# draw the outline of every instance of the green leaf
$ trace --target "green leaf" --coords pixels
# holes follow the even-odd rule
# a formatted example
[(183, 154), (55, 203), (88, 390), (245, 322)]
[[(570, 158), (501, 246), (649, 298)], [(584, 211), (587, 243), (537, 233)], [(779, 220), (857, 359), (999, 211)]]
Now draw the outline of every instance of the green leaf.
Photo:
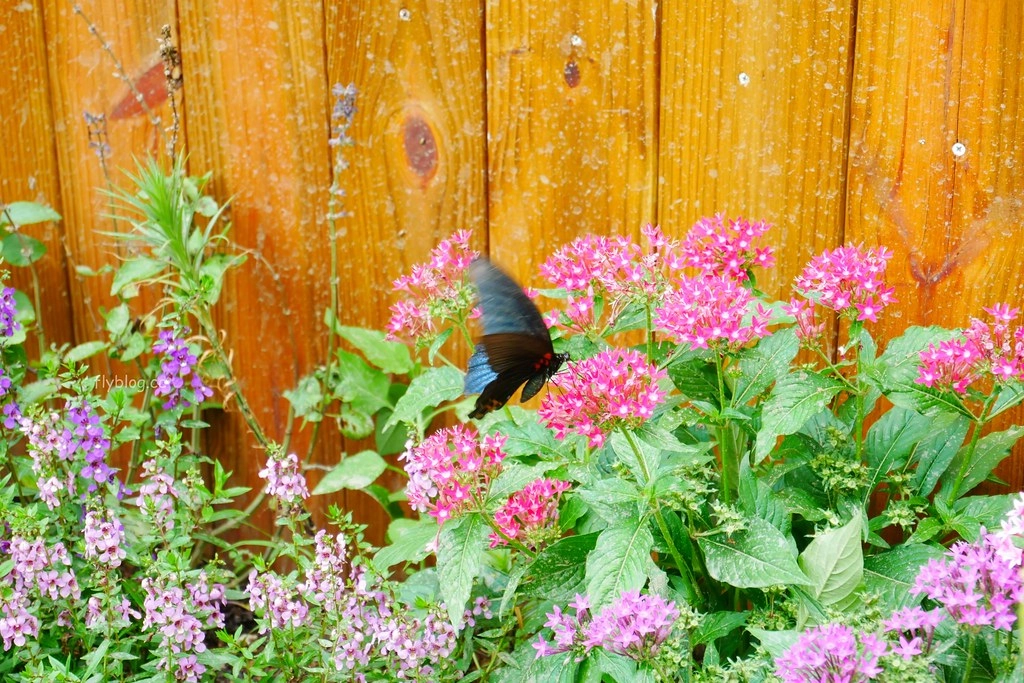
[(600, 533), (595, 548), (588, 556), (586, 564), (587, 593), (596, 612), (616, 598), (625, 590), (640, 590), (647, 581), (647, 569), (653, 544), (653, 537), (645, 521), (637, 518), (608, 528)]
[(841, 527), (817, 534), (800, 555), (799, 564), (804, 573), (811, 579), (813, 594), (823, 606), (836, 605), (851, 595), (860, 583), (863, 575), (864, 560), (861, 542), (862, 525), (860, 515), (855, 515), (851, 520)]
[(343, 403), (350, 404), (355, 408), (369, 415), (375, 414), (378, 410), (389, 405), (389, 396), (390, 382), (386, 374), (372, 367), (364, 360), (355, 354), (339, 349), (337, 353), (338, 362), (334, 367), (327, 383), (333, 396)]
[(385, 425), (385, 430), (400, 421), (417, 426), (425, 409), (435, 407), (446, 401), (457, 399), (463, 394), (463, 372), (448, 365), (429, 369), (412, 380), (407, 391), (397, 403), (394, 412)]
[(377, 569), (384, 571), (399, 563), (418, 563), (429, 555), (425, 546), (437, 537), (438, 526), (434, 518), (426, 517), (418, 520), (398, 519), (393, 520), (388, 528), (388, 536), (391, 540), (390, 544), (380, 549), (374, 556), (374, 564)]
[(49, 207), (37, 203), (25, 201), (16, 201), (6, 205), (6, 210), (0, 213), (0, 227), (9, 225), (12, 220), (15, 226), (21, 226), (61, 220), (61, 215)]
[(713, 642), (732, 633), (735, 629), (743, 626), (746, 622), (748, 614), (744, 612), (737, 612), (725, 611), (712, 613), (704, 616), (699, 627), (694, 633), (691, 639), (692, 645), (696, 645)]
[(744, 350), (739, 357), (740, 375), (736, 380), (733, 405), (744, 405), (767, 389), (775, 381), (786, 373), (799, 348), (799, 341), (793, 328), (786, 328), (760, 340), (755, 347)]
[[(518, 422), (503, 421), (491, 426), (506, 437), (506, 442), (503, 449), (508, 457), (521, 456), (539, 456), (554, 459), (562, 457), (559, 444), (554, 437), (552, 431), (544, 427), (534, 418), (526, 415), (524, 410), (523, 419)], [(522, 410), (517, 405), (510, 408), (515, 414)]]
[(296, 389), (282, 391), (283, 396), (291, 403), (295, 417), (304, 418), (310, 422), (318, 422), (323, 418), (319, 410), (323, 395), (319, 381), (312, 374), (301, 377)]
[(110, 292), (111, 296), (117, 296), (122, 290), (131, 285), (155, 278), (163, 272), (166, 266), (163, 261), (146, 257), (137, 257), (124, 262), (117, 270), (114, 276)]
[(117, 339), (127, 330), (131, 320), (129, 308), (125, 303), (121, 303), (105, 314), (106, 328), (112, 339)]
[(876, 486), (888, 473), (903, 468), (917, 444), (932, 432), (932, 426), (934, 419), (900, 407), (894, 407), (873, 424), (868, 432), (865, 444), (867, 452), (868, 474), (868, 484), (865, 496), (869, 497)]
[(841, 383), (818, 373), (801, 370), (787, 374), (778, 379), (770, 397), (765, 401), (762, 412), (762, 424), (757, 436), (755, 451), (757, 462), (761, 461), (774, 449), (778, 436), (791, 434), (799, 430), (805, 423), (824, 409), (829, 401), (843, 388)]
[(660, 449), (645, 442), (633, 434), (625, 434), (617, 429), (610, 436), (609, 443), (620, 461), (624, 463), (639, 484), (643, 487), (647, 485), (653, 473), (657, 472), (661, 453)]
[(24, 267), (37, 261), (46, 253), (46, 247), (42, 242), (26, 234), (19, 232), (6, 235), (0, 242), (0, 254), (6, 261), (15, 266)]
[(963, 478), (957, 490), (956, 498), (962, 497), (987, 478), (999, 463), (1008, 456), (1012, 447), (1024, 434), (1024, 425), (1014, 425), (1004, 431), (992, 433), (982, 437), (977, 443), (974, 452), (969, 454), (970, 444), (963, 446), (959, 451), (947, 470), (940, 479), (940, 496), (946, 498), (948, 503), (953, 503), (948, 498), (952, 495), (955, 484), (963, 469)]
[(780, 631), (770, 631), (757, 628), (747, 628), (748, 632), (759, 640), (760, 643), (770, 655), (774, 659), (778, 659), (797, 642), (803, 632), (794, 630)]
[(525, 465), (515, 460), (507, 458), (502, 462), (502, 471), (493, 481), (488, 492), (488, 504), (503, 504), (509, 496), (521, 490), (528, 484), (543, 477), (548, 471), (558, 466), (554, 463), (543, 462), (532, 465)]
[(360, 351), (371, 364), (387, 373), (402, 374), (408, 374), (414, 366), (408, 347), (403, 343), (387, 340), (385, 334), (378, 330), (368, 329), (341, 325), (334, 319), (333, 312), (328, 309), (325, 315), (325, 321), (329, 325), (333, 324), (334, 331)]
[(920, 354), (930, 344), (936, 344), (954, 337), (954, 332), (937, 326), (925, 327), (914, 326), (907, 329), (902, 336), (889, 341), (883, 354), (869, 367), (867, 375), (894, 404), (927, 415), (933, 415), (939, 412), (955, 412), (970, 415), (956, 394), (928, 388), (916, 382), (919, 374)]
[(65, 361), (77, 363), (105, 350), (108, 346), (107, 342), (99, 341), (92, 341), (78, 345), (70, 349), (65, 356)]
[(992, 407), (989, 417), (991, 419), (1002, 413), (1015, 407), (1024, 401), (1024, 384), (1018, 381), (1013, 381), (999, 384), (996, 390), (998, 393), (997, 398)]
[(327, 473), (314, 489), (313, 495), (321, 495), (335, 492), (344, 489), (362, 489), (375, 481), (386, 470), (386, 463), (375, 451), (367, 450), (351, 456), (344, 457), (338, 465)]
[(357, 440), (369, 437), (374, 431), (374, 423), (371, 415), (352, 404), (342, 404), (338, 414), (338, 422), (339, 428), (343, 436), (349, 439)]
[(562, 604), (572, 600), (576, 593), (585, 593), (585, 571), (588, 554), (595, 548), (599, 535), (595, 533), (581, 535), (565, 537), (544, 548), (529, 566), (524, 578), (525, 584), (522, 591), (528, 596), (541, 598)]
[(917, 461), (917, 466), (913, 474), (911, 488), (917, 495), (929, 496), (964, 442), (971, 423), (964, 415), (952, 413), (944, 413), (937, 416), (933, 424), (933, 435), (920, 442), (914, 452), (914, 456)]
[(47, 378), (24, 385), (20, 391), (18, 401), (22, 408), (44, 400), (57, 392), (59, 385), (57, 378)]
[(668, 366), (667, 371), (669, 378), (684, 397), (693, 400), (701, 400), (713, 403), (716, 407), (720, 409), (716, 368), (710, 360), (704, 357), (696, 357), (674, 362)]
[(910, 593), (920, 568), (931, 559), (937, 559), (943, 557), (943, 549), (934, 546), (914, 543), (905, 543), (890, 550), (864, 559), (864, 581), (866, 590), (881, 595), (886, 607), (895, 610), (919, 604), (924, 595), (914, 595)]
[(708, 572), (714, 579), (739, 588), (762, 588), (779, 584), (794, 585), (812, 585), (812, 581), (800, 570), (788, 540), (774, 525), (758, 518), (749, 518), (747, 522), (747, 529), (734, 534), (729, 538), (724, 534), (698, 538), (698, 544), (704, 554)]
[(442, 526), (439, 537), (437, 551), (437, 570), (441, 593), (447, 608), (450, 621), (458, 631), (463, 622), (465, 608), (470, 596), (473, 582), (483, 568), (489, 528), (482, 516), (476, 513), (472, 513), (447, 522)]
[(637, 516), (640, 509), (639, 505), (642, 499), (642, 493), (634, 482), (614, 477), (600, 479), (574, 489), (574, 494), (584, 501), (593, 512), (607, 523), (613, 525), (622, 523)]

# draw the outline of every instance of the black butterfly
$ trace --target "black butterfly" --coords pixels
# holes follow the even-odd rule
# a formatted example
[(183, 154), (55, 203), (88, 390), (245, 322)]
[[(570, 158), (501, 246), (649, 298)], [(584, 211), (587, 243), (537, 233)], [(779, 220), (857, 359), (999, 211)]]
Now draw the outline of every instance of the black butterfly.
[(514, 280), (485, 258), (478, 258), (469, 267), (469, 274), (478, 291), (484, 330), (469, 361), (465, 382), (465, 394), (480, 393), (470, 417), (479, 418), (505, 405), (518, 388), (525, 383), (520, 400), (525, 401), (535, 396), (568, 358), (568, 354), (555, 354), (550, 335), (538, 309)]

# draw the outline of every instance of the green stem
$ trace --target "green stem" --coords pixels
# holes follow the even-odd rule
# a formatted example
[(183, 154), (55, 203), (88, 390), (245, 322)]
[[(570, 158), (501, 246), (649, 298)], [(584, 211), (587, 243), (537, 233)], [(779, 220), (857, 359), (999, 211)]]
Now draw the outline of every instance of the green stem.
[(863, 462), (863, 454), (865, 441), (864, 436), (865, 404), (865, 393), (860, 381), (862, 369), (861, 365), (862, 363), (859, 342), (855, 347), (857, 372), (856, 383), (854, 384), (855, 398), (855, 420), (854, 433), (856, 448), (856, 462)]
[(971, 671), (973, 667), (974, 659), (974, 654), (976, 634), (972, 631), (970, 631), (968, 637), (968, 645), (967, 656), (962, 679), (963, 683), (968, 683), (971, 678)]
[(950, 493), (946, 500), (950, 507), (957, 498), (968, 468), (973, 460), (974, 453), (980, 440), (982, 430), (987, 420), (990, 409), (996, 397), (995, 393), (987, 397), (979, 416), (975, 417), (971, 439)]
[[(719, 443), (719, 452), (721, 460), (721, 492), (723, 503), (732, 504), (732, 493), (738, 479), (738, 462), (733, 451), (728, 426), (720, 419), (716, 429), (717, 438)], [(722, 354), (716, 354), (716, 370), (720, 407), (723, 411), (728, 407), (726, 400), (723, 361)]]

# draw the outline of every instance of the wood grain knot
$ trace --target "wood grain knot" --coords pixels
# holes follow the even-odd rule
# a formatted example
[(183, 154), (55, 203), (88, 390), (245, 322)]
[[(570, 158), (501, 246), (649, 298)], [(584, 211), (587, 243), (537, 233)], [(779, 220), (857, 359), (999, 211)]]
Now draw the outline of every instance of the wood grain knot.
[(580, 70), (578, 65), (575, 61), (571, 61), (567, 62), (563, 70), (563, 76), (566, 83), (570, 88), (574, 88), (579, 85), (581, 78)]
[(425, 179), (433, 176), (437, 168), (438, 151), (435, 137), (428, 123), (421, 116), (413, 114), (406, 118), (404, 124), (404, 145), (406, 157), (409, 165), (417, 175)]

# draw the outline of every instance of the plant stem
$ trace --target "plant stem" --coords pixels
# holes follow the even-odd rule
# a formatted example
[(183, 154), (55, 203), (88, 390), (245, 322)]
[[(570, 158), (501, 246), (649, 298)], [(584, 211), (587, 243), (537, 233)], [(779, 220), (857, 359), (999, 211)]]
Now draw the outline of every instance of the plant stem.
[(957, 475), (952, 487), (950, 494), (947, 498), (947, 503), (951, 506), (957, 498), (968, 468), (972, 461), (974, 453), (980, 440), (982, 430), (988, 419), (988, 414), (990, 409), (997, 394), (994, 393), (987, 397), (980, 413), (979, 416), (975, 417), (971, 439)]
[(974, 631), (970, 631), (968, 637), (968, 645), (967, 656), (962, 679), (963, 683), (969, 683), (971, 676), (971, 672), (973, 665), (976, 635)]
[[(719, 443), (719, 453), (721, 460), (721, 493), (724, 504), (732, 504), (732, 490), (738, 480), (738, 463), (736, 459), (736, 455), (733, 451), (728, 426), (720, 419), (716, 429), (717, 438)], [(722, 354), (716, 354), (716, 371), (719, 396), (719, 409), (724, 410), (727, 406), (725, 391), (723, 360)]]

